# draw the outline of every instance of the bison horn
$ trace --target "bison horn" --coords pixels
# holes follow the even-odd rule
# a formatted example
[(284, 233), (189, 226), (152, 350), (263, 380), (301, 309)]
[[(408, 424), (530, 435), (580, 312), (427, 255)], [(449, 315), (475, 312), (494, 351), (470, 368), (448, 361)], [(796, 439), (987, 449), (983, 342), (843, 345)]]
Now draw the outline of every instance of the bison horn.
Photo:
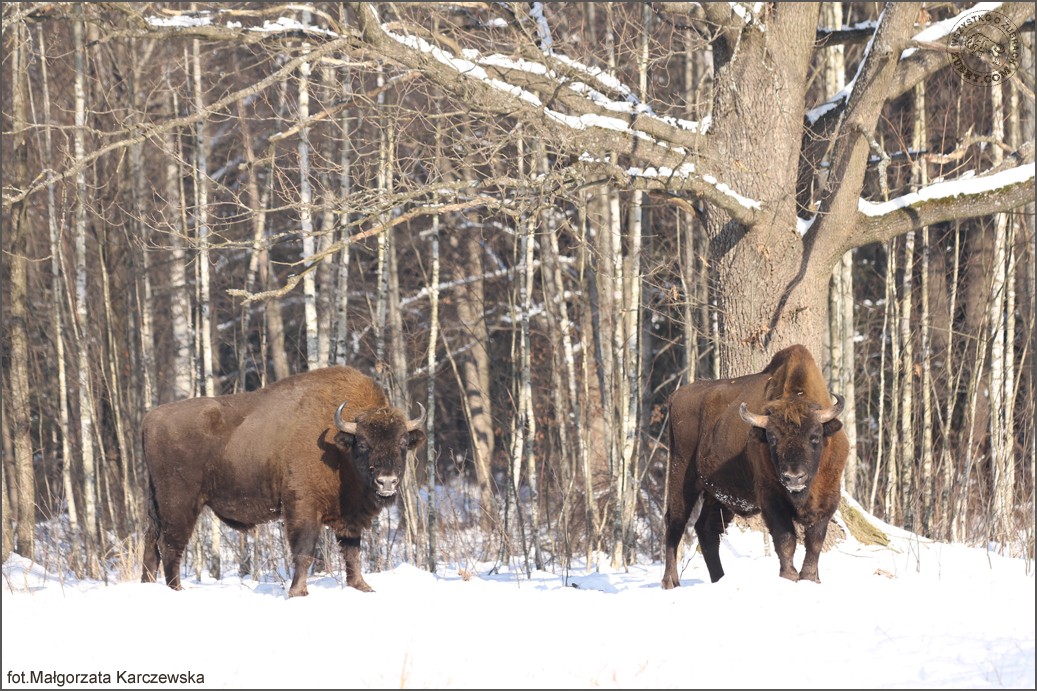
[(419, 408), (421, 408), (421, 413), (417, 418), (407, 421), (406, 428), (408, 432), (414, 431), (421, 427), (425, 420), (426, 416), (426, 411), (424, 407), (421, 403), (418, 403)]
[(744, 421), (753, 426), (762, 428), (766, 428), (768, 424), (769, 416), (756, 414), (749, 411), (745, 402), (741, 402), (739, 409), (740, 416)]
[(334, 421), (337, 428), (346, 434), (355, 435), (357, 430), (357, 422), (346, 422), (341, 419), (342, 412), (346, 405), (346, 402), (342, 402), (337, 410), (334, 417)]
[(838, 394), (833, 394), (835, 401), (833, 405), (816, 413), (816, 419), (819, 424), (823, 424), (835, 418), (842, 412), (844, 404), (844, 397)]

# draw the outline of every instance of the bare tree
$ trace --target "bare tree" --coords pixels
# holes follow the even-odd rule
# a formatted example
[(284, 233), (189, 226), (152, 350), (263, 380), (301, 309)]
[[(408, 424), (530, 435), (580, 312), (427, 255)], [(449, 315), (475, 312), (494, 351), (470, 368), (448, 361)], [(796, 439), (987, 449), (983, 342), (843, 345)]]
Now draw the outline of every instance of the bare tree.
[[(31, 561), (35, 554), (36, 485), (30, 424), (30, 397), (28, 323), (29, 314), (28, 295), (28, 250), (29, 219), (27, 215), (28, 206), (25, 202), (14, 205), (10, 212), (11, 251), (9, 255), (11, 296), (8, 326), (10, 332), (11, 364), (7, 386), (10, 396), (10, 406), (5, 407), (10, 419), (16, 473), (17, 511), (14, 550)], [(24, 76), (26, 70), (27, 28), (20, 24), (10, 37), (12, 56), (11, 68), (13, 127), (19, 133), (14, 145), (15, 157), (13, 171), (16, 184), (23, 186), (29, 182), (28, 160), (29, 122)]]

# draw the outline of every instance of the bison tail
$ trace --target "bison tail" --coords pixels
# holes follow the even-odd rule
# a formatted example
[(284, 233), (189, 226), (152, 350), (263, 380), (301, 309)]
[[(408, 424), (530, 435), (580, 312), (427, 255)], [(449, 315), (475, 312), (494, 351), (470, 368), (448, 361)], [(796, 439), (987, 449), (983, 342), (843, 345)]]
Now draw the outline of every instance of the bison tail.
[(159, 526), (158, 504), (154, 484), (150, 470), (147, 470), (147, 481), (146, 498), (148, 517), (144, 537), (142, 574), (141, 583), (154, 583), (159, 569), (160, 557), (158, 543), (160, 531)]

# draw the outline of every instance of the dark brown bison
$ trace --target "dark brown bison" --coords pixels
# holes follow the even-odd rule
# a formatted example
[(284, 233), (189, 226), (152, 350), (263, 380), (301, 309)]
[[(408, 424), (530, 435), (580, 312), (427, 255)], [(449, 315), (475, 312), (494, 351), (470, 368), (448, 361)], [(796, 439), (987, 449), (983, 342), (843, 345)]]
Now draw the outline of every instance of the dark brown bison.
[(144, 458), (149, 477), (149, 525), (146, 533), (142, 582), (155, 582), (160, 557), (168, 586), (180, 590), (179, 564), (200, 512), (206, 505), (225, 523), (241, 531), (283, 516), (295, 571), (288, 596), (307, 595), (307, 578), (322, 525), (331, 526), (345, 557), (347, 584), (361, 591), (371, 591), (360, 569), (360, 538), (377, 514), (394, 501), (408, 452), (424, 442), (423, 417), (409, 421), (401, 410), (390, 406), (383, 390), (369, 377), (350, 367), (328, 367), (288, 377), (263, 389), (239, 394), (189, 399), (158, 406), (146, 414), (142, 426)]
[[(680, 387), (670, 396), (670, 451), (668, 507), (665, 515), (666, 533), (665, 568), (661, 586), (666, 590), (680, 585), (675, 555), (694, 507), (702, 501), (694, 526), (712, 583), (724, 576), (719, 554), (720, 538), (734, 514), (746, 516), (762, 512), (780, 562), (779, 576), (795, 581), (802, 579), (819, 582), (818, 561), (829, 523), (838, 506), (841, 494), (841, 478), (848, 454), (848, 440), (838, 419), (844, 400), (837, 394), (833, 405), (818, 367), (806, 347), (795, 345), (776, 353), (763, 372), (731, 379), (697, 381)], [(797, 541), (796, 522), (804, 528), (805, 556), (799, 573), (792, 564)]]

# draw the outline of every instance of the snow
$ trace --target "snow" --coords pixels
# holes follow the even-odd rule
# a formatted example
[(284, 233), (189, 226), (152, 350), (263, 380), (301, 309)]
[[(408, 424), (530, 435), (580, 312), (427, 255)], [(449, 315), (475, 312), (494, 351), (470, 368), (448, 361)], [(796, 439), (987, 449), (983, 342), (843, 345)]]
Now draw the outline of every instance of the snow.
[[(347, 688), (1034, 688), (1034, 565), (980, 548), (933, 542), (896, 530), (890, 546), (865, 546), (849, 538), (820, 556), (821, 584), (779, 579), (777, 560), (762, 534), (732, 525), (722, 541), (721, 556), (727, 575), (713, 585), (692, 540), (681, 563), (682, 588), (661, 589), (662, 564), (646, 562), (615, 571), (603, 556), (594, 570), (553, 568), (526, 576), (517, 560), (494, 574), (484, 563), (441, 564), (435, 575), (404, 562), (365, 577), (376, 593), (362, 593), (345, 586), (341, 572), (311, 577), (308, 597), (287, 599), (283, 582), (273, 575), (262, 578), (186, 579), (184, 592), (173, 592), (161, 584), (81, 581), (48, 573), (15, 554), (5, 562), (2, 600), (4, 688), (55, 687), (59, 682), (30, 683), (32, 673), (110, 674), (110, 684), (63, 684), (68, 687)], [(123, 683), (118, 674), (194, 674), (187, 683)]]
[(919, 202), (968, 195), (978, 195), (1034, 179), (1035, 169), (1034, 161), (1030, 163), (1004, 170), (994, 174), (977, 177), (965, 174), (954, 180), (931, 184), (915, 192), (895, 198), (886, 202), (874, 203), (860, 198), (858, 207), (861, 212), (872, 217), (884, 215), (905, 207), (909, 207)]
[[(337, 34), (328, 30), (303, 24), (296, 20), (285, 17), (280, 17), (275, 20), (264, 20), (263, 27), (250, 27), (246, 30), (253, 32), (272, 33), (297, 31), (337, 38)], [(204, 26), (218, 26), (213, 23), (213, 17), (206, 15), (177, 15), (170, 17), (161, 17), (149, 16), (145, 18), (146, 22), (153, 27), (164, 28), (182, 28)], [(235, 21), (228, 21), (224, 26), (228, 29), (242, 29), (242, 23)]]
[(146, 22), (150, 25), (155, 27), (178, 28), (185, 28), (195, 26), (206, 26), (212, 24), (211, 17), (205, 16), (194, 16), (178, 15), (170, 17), (156, 17), (152, 16), (146, 17)]
[(628, 120), (590, 113), (571, 115), (546, 107), (535, 94), (517, 85), (491, 77), (484, 67), (491, 67), (541, 75), (554, 80), (606, 110), (656, 119), (671, 126), (695, 133), (704, 133), (709, 127), (708, 119), (700, 123), (667, 116), (657, 116), (650, 107), (640, 102), (629, 89), (613, 76), (597, 68), (593, 68), (558, 53), (551, 56), (559, 62), (590, 77), (603, 88), (609, 89), (623, 96), (624, 101), (616, 101), (586, 83), (565, 78), (543, 64), (498, 54), (484, 56), (472, 49), (464, 49), (458, 57), (417, 36), (396, 33), (383, 26), (386, 35), (401, 44), (432, 56), (442, 64), (469, 78), (480, 80), (494, 88), (542, 109), (546, 116), (575, 130), (584, 130), (594, 127), (627, 133), (634, 137), (644, 140), (682, 155), (688, 152), (683, 148), (652, 137), (642, 131), (632, 129)]
[(857, 67), (854, 77), (846, 83), (843, 88), (824, 103), (808, 111), (806, 117), (809, 124), (813, 125), (824, 115), (831, 110), (845, 103), (849, 103), (855, 84), (863, 69), (871, 52), (875, 37), (886, 11), (884, 6), (878, 18), (875, 22), (876, 32), (869, 38)]
[(766, 24), (758, 20), (764, 4), (759, 2), (753, 3), (751, 8), (747, 6), (748, 3), (729, 2), (731, 9), (747, 26), (754, 25), (760, 32), (766, 32)]
[[(651, 166), (647, 168), (629, 167), (626, 172), (632, 177), (653, 178), (687, 178), (695, 174), (695, 164), (688, 162), (675, 169), (664, 166), (658, 167)], [(725, 183), (719, 181), (712, 175), (704, 174), (700, 178), (708, 184), (713, 186), (720, 192), (732, 198), (745, 208), (758, 210), (762, 207), (759, 201), (744, 196), (734, 191)], [(593, 157), (587, 156), (581, 156), (581, 160), (591, 161)]]
[[(991, 11), (999, 9), (1003, 3), (999, 2), (980, 2), (952, 17), (934, 23), (912, 37), (912, 41), (929, 42), (935, 42), (950, 34), (957, 23), (964, 15), (975, 13), (979, 16), (984, 15)], [(916, 52), (917, 48), (911, 47), (904, 50), (901, 55), (902, 60)]]
[(797, 233), (803, 238), (809, 231), (818, 216), (816, 214), (808, 219), (797, 217)]
[(550, 28), (544, 13), (543, 3), (539, 2), (530, 2), (530, 13), (537, 27), (537, 32), (540, 39), (540, 46), (542, 51), (550, 54), (553, 44)]

